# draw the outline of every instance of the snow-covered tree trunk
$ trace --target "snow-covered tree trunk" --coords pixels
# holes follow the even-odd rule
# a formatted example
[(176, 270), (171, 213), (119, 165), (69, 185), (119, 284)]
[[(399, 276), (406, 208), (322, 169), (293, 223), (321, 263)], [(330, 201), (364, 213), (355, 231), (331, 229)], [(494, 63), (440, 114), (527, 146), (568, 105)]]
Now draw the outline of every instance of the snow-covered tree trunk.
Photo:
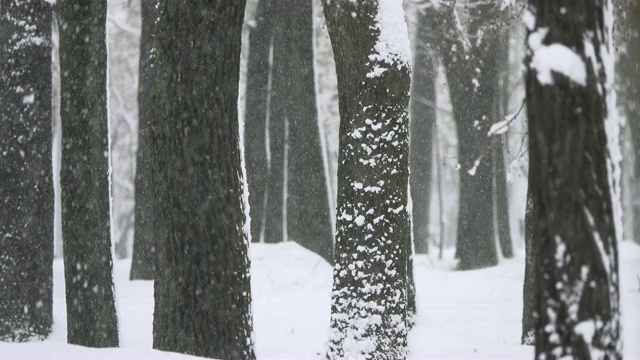
[(67, 311), (68, 343), (96, 347), (113, 347), (118, 345), (118, 329), (113, 290), (110, 230), (108, 145), (106, 76), (107, 66), (106, 31), (106, 0), (82, 3), (63, 0), (57, 3), (57, 12), (59, 16), (60, 46), (62, 146), (61, 184), (62, 196), (62, 225)]
[(51, 87), (51, 6), (42, 0), (1, 0), (0, 6), (0, 341), (23, 341), (35, 338), (44, 338), (50, 333), (52, 320), (53, 203), (51, 138), (52, 134)]
[(238, 114), (238, 105), (241, 35), (245, 6), (245, 1), (222, 1), (186, 3), (162, 0), (159, 4), (159, 20), (156, 26), (154, 46), (155, 50), (150, 92), (153, 146), (154, 232), (158, 255), (155, 277), (155, 305), (153, 331), (153, 346), (157, 349), (223, 359), (254, 359), (248, 249), (249, 229), (245, 229), (245, 215)]
[(142, 26), (141, 30), (138, 98), (139, 115), (138, 128), (138, 142), (136, 160), (135, 189), (135, 224), (132, 263), (130, 275), (131, 280), (141, 279), (148, 280), (153, 280), (155, 265), (155, 243), (153, 231), (153, 221), (154, 201), (152, 181), (152, 142), (151, 129), (152, 123), (151, 110), (154, 105), (149, 98), (151, 90), (152, 57), (154, 26), (157, 19), (157, 14), (156, 10), (157, 0), (142, 0), (141, 7)]
[(533, 241), (534, 253), (539, 252), (536, 261), (537, 300), (536, 359), (546, 359), (568, 357), (583, 359), (620, 359), (621, 351), (616, 221), (612, 194), (614, 162), (617, 150), (608, 143), (608, 133), (614, 123), (611, 87), (613, 82), (612, 11), (610, 1), (531, 1), (525, 18), (529, 31), (527, 38), (529, 51), (526, 80), (529, 129), (532, 199), (538, 217), (532, 224), (537, 227)]
[(352, 2), (326, 0), (323, 5), (336, 62), (341, 120), (339, 145), (337, 227), (336, 249), (328, 358), (386, 358), (401, 359), (406, 356), (407, 334), (407, 264), (410, 254), (407, 244), (411, 231), (408, 212), (408, 135), (409, 65), (409, 42), (401, 2), (372, 0)]

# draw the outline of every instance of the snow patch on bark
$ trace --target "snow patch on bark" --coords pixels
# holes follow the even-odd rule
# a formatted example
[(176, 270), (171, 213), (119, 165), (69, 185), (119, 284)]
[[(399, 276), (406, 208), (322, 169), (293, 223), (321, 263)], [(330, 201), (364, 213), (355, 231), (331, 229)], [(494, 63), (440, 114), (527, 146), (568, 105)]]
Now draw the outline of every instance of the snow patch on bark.
[(549, 30), (546, 28), (540, 28), (529, 35), (528, 40), (530, 48), (533, 53), (530, 67), (536, 70), (538, 82), (543, 85), (554, 85), (553, 72), (564, 75), (570, 80), (575, 83), (582, 86), (586, 86), (587, 73), (585, 64), (581, 57), (567, 46), (557, 43), (546, 45), (543, 42)]
[(369, 60), (376, 63), (371, 71), (366, 76), (370, 78), (377, 77), (383, 74), (387, 69), (379, 65), (386, 64), (399, 67), (406, 66), (410, 66), (411, 54), (409, 36), (402, 5), (402, 1), (392, 0), (379, 0), (378, 7), (378, 11), (375, 18), (376, 28), (379, 32), (378, 40), (374, 47), (375, 53), (368, 56)]

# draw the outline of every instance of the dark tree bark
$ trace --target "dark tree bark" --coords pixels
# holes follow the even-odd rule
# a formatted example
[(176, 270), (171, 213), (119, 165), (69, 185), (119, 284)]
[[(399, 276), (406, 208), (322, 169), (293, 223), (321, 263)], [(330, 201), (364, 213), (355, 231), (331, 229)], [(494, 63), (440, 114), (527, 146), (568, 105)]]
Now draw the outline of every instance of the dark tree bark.
[(154, 230), (158, 255), (155, 278), (154, 349), (222, 359), (254, 359), (250, 311), (251, 297), (249, 277), (248, 234), (243, 231), (245, 221), (237, 107), (241, 36), (245, 1), (218, 1), (193, 3), (187, 6), (180, 2), (161, 0), (159, 21), (156, 25), (156, 48), (150, 100), (155, 106), (151, 109), (153, 142), (153, 182), (155, 199)]
[(153, 217), (154, 207), (152, 161), (152, 145), (151, 128), (152, 124), (151, 109), (154, 105), (150, 100), (152, 52), (154, 39), (154, 27), (157, 16), (157, 0), (142, 0), (141, 7), (142, 26), (140, 40), (140, 53), (138, 103), (139, 107), (138, 141), (135, 182), (135, 224), (132, 263), (130, 274), (130, 280), (153, 280), (155, 268), (155, 243), (153, 231)]
[(433, 62), (434, 55), (433, 42), (433, 10), (427, 10), (418, 14), (416, 35), (415, 39), (411, 85), (411, 95), (409, 112), (410, 120), (410, 175), (411, 195), (413, 207), (412, 218), (413, 237), (415, 245), (415, 253), (424, 254), (428, 252), (428, 248), (430, 222), (429, 213), (431, 194), (433, 132), (436, 119), (436, 101), (435, 80), (436, 74)]
[(497, 30), (492, 27), (485, 26), (489, 15), (493, 11), (496, 3), (473, 3), (471, 10), (471, 19), (467, 32), (472, 35), (466, 44), (455, 31), (455, 20), (451, 9), (445, 9), (442, 21), (446, 34), (441, 48), (441, 55), (447, 76), (458, 136), (458, 152), (460, 168), (460, 192), (456, 255), (460, 260), (457, 268), (465, 270), (487, 267), (497, 265), (497, 253), (494, 230), (493, 203), (493, 180), (490, 147), (491, 142), (487, 135), (489, 128), (496, 121), (492, 117), (498, 93), (497, 80), (498, 76), (495, 55), (498, 47)]
[[(570, 357), (583, 359), (598, 358), (620, 359), (621, 353), (617, 247), (608, 170), (608, 151), (605, 121), (615, 121), (609, 118), (613, 101), (606, 100), (610, 91), (608, 67), (614, 58), (610, 35), (611, 1), (589, 1), (583, 2), (538, 0), (530, 2), (530, 10), (536, 19), (528, 33), (529, 56), (527, 60), (526, 84), (529, 126), (530, 166), (533, 205), (536, 211), (533, 245), (536, 256), (536, 290), (537, 294), (536, 359)], [(551, 47), (556, 51), (564, 48), (565, 58), (574, 58), (574, 71), (570, 76), (557, 72), (545, 54)]]
[(268, 198), (267, 186), (270, 169), (267, 156), (266, 130), (270, 109), (270, 93), (272, 73), (272, 49), (273, 43), (271, 17), (271, 1), (259, 1), (255, 22), (250, 31), (250, 47), (248, 63), (245, 126), (245, 156), (250, 208), (251, 226), (251, 238), (253, 242), (263, 241), (263, 231), (266, 219), (265, 209)]
[(68, 343), (94, 347), (113, 347), (118, 345), (118, 330), (113, 290), (109, 211), (107, 103), (106, 74), (107, 67), (106, 36), (106, 0), (82, 3), (63, 0), (57, 3), (60, 24), (61, 111), (62, 127), (62, 162), (61, 171), (62, 207), (62, 231), (64, 242), (64, 251), (68, 338)]
[(295, 16), (290, 15), (291, 0), (280, 0), (286, 13), (281, 18), (286, 19), (287, 27), (283, 33), (284, 37), (275, 46), (283, 46), (287, 57), (283, 59), (286, 71), (286, 100), (285, 117), (288, 121), (287, 211), (287, 229), (289, 238), (333, 263), (333, 239), (327, 182), (323, 161), (316, 100), (313, 54), (312, 0), (300, 0), (296, 2)]
[[(408, 198), (409, 139), (408, 128), (409, 76), (408, 57), (399, 52), (385, 62), (378, 57), (374, 46), (382, 40), (376, 19), (380, 6), (401, 6), (369, 0), (354, 2), (324, 1), (324, 9), (336, 63), (341, 122), (340, 127), (338, 179), (337, 236), (332, 300), (331, 333), (327, 358), (384, 358), (403, 359), (406, 355), (407, 317), (407, 263), (411, 253), (408, 247), (411, 229), (407, 210)], [(378, 46), (398, 46), (380, 42)], [(386, 16), (382, 10), (380, 16)]]
[(35, 338), (43, 339), (50, 333), (52, 322), (53, 203), (51, 139), (52, 135), (51, 88), (51, 6), (43, 1), (1, 0), (0, 6), (0, 145), (0, 341), (25, 341)]

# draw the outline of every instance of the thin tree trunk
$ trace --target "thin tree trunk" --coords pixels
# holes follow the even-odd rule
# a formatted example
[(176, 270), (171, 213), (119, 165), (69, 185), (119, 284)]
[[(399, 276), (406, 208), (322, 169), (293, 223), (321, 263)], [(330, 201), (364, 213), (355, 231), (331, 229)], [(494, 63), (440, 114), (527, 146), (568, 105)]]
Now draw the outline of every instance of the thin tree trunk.
[[(535, 24), (529, 29), (526, 85), (529, 126), (530, 166), (533, 205), (538, 216), (534, 221), (533, 252), (536, 256), (536, 284), (538, 320), (536, 324), (536, 359), (569, 357), (583, 359), (600, 358), (621, 359), (618, 263), (614, 214), (608, 168), (612, 166), (604, 122), (612, 122), (609, 77), (614, 75), (607, 70), (613, 64), (613, 48), (611, 44), (611, 1), (561, 2), (539, 0), (530, 2), (530, 10), (535, 17)], [(574, 58), (572, 73), (555, 72), (544, 52), (559, 50), (565, 52), (565, 59)]]
[(245, 120), (245, 156), (248, 186), (250, 190), (249, 195), (251, 226), (251, 237), (253, 242), (261, 241), (265, 218), (265, 208), (268, 197), (267, 187), (270, 170), (267, 153), (266, 128), (269, 121), (273, 53), (272, 48), (273, 44), (271, 18), (271, 1), (259, 1), (255, 21), (250, 30), (250, 46), (247, 75), (246, 113)]
[(58, 4), (60, 40), (62, 146), (61, 186), (62, 190), (62, 232), (64, 240), (64, 256), (67, 311), (67, 337), (69, 343), (94, 347), (118, 347), (118, 329), (113, 290), (110, 231), (109, 184), (106, 72), (107, 68), (106, 33), (106, 0), (83, 3), (62, 2)]
[(139, 108), (138, 139), (138, 146), (136, 158), (135, 191), (135, 224), (132, 263), (130, 274), (130, 280), (153, 280), (155, 268), (155, 244), (153, 230), (154, 197), (152, 183), (153, 179), (152, 166), (152, 137), (151, 130), (152, 124), (151, 109), (154, 105), (149, 98), (150, 97), (152, 53), (154, 38), (154, 28), (157, 17), (157, 0), (143, 0), (141, 6), (142, 26), (140, 40), (140, 54), (138, 100)]
[(412, 216), (413, 235), (416, 253), (423, 254), (428, 252), (428, 243), (430, 236), (430, 224), (429, 211), (431, 195), (433, 129), (436, 118), (435, 68), (433, 62), (432, 35), (432, 12), (427, 13), (419, 12), (418, 16), (415, 45), (415, 54), (413, 58), (413, 67), (411, 85), (410, 114), (410, 174), (411, 194), (413, 207)]
[(248, 248), (249, 234), (243, 231), (246, 218), (243, 190), (237, 106), (242, 25), (245, 7), (245, 1), (196, 2), (187, 6), (180, 2), (161, 0), (159, 4), (160, 19), (156, 25), (156, 51), (151, 90), (153, 128), (153, 182), (155, 198), (154, 227), (158, 253), (154, 287), (155, 297), (153, 346), (157, 349), (221, 359), (254, 359), (252, 330)]
[[(495, 204), (496, 220), (496, 228), (502, 256), (506, 258), (511, 258), (514, 256), (513, 249), (513, 244), (510, 231), (510, 226), (508, 192), (506, 170), (506, 163), (504, 157), (504, 153), (507, 140), (506, 135), (498, 135), (496, 142), (493, 146), (493, 166), (495, 186), (493, 190), (496, 200)], [(509, 61), (509, 36), (506, 29), (497, 29), (497, 51), (492, 55), (496, 65), (496, 76), (495, 80), (496, 92), (494, 111), (492, 118), (493, 123), (505, 120), (506, 112), (506, 108), (505, 104), (508, 104), (508, 97), (511, 92), (509, 88), (508, 75)]]
[(0, 125), (0, 341), (25, 341), (35, 338), (43, 339), (50, 334), (52, 322), (53, 214), (52, 156), (51, 147), (52, 132), (51, 63), (51, 6), (43, 1), (1, 0), (0, 6)]
[(526, 253), (525, 260), (525, 268), (523, 290), (523, 302), (522, 325), (521, 343), (524, 345), (535, 345), (536, 333), (536, 312), (537, 296), (536, 289), (536, 266), (538, 254), (535, 251), (539, 248), (533, 244), (535, 239), (539, 239), (539, 234), (533, 234), (540, 228), (533, 223), (540, 217), (536, 210), (534, 199), (536, 196), (531, 192), (535, 190), (533, 183), (533, 176), (529, 176), (529, 183), (526, 202), (525, 225), (525, 249)]
[[(287, 12), (282, 18), (288, 25), (283, 38), (278, 40), (275, 45), (284, 47), (288, 55), (284, 60), (287, 65), (287, 101), (286, 116), (289, 121), (289, 151), (288, 162), (287, 225), (288, 237), (323, 257), (329, 262), (333, 263), (333, 235), (327, 190), (327, 180), (324, 169), (316, 100), (313, 54), (312, 0), (278, 0), (286, 6)], [(293, 2), (296, 6), (296, 16), (290, 16), (289, 8)]]
[[(402, 5), (394, 2), (369, 0), (354, 2), (324, 1), (324, 11), (336, 61), (341, 122), (339, 146), (337, 227), (336, 248), (328, 358), (384, 358), (403, 359), (406, 355), (407, 315), (407, 265), (410, 255), (408, 247), (411, 228), (407, 210), (408, 200), (409, 137), (408, 110), (410, 78), (408, 65), (409, 57), (408, 35), (405, 43), (388, 43), (381, 36), (379, 19), (384, 16), (400, 15), (392, 20), (400, 25), (404, 20), (401, 9), (387, 10), (380, 8)], [(376, 44), (386, 47), (392, 55), (388, 63), (377, 57)]]

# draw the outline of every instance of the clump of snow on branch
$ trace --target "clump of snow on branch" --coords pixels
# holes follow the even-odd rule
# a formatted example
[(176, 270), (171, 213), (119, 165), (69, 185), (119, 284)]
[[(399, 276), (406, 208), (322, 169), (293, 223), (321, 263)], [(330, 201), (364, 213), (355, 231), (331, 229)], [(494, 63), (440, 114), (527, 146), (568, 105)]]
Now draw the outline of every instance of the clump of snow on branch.
[(378, 77), (387, 70), (381, 64), (383, 63), (392, 66), (410, 66), (411, 52), (407, 26), (405, 20), (404, 11), (402, 5), (402, 1), (392, 0), (379, 0), (378, 12), (375, 18), (376, 28), (379, 32), (378, 40), (374, 48), (376, 53), (369, 55), (369, 60), (374, 63), (373, 70), (366, 77)]
[(586, 86), (587, 73), (585, 64), (579, 55), (568, 47), (559, 43), (555, 43), (547, 45), (543, 44), (544, 39), (549, 31), (547, 28), (540, 28), (528, 36), (529, 46), (533, 53), (531, 63), (531, 68), (536, 69), (538, 82), (543, 85), (553, 85), (554, 83), (552, 72), (564, 75), (573, 82), (582, 86)]

